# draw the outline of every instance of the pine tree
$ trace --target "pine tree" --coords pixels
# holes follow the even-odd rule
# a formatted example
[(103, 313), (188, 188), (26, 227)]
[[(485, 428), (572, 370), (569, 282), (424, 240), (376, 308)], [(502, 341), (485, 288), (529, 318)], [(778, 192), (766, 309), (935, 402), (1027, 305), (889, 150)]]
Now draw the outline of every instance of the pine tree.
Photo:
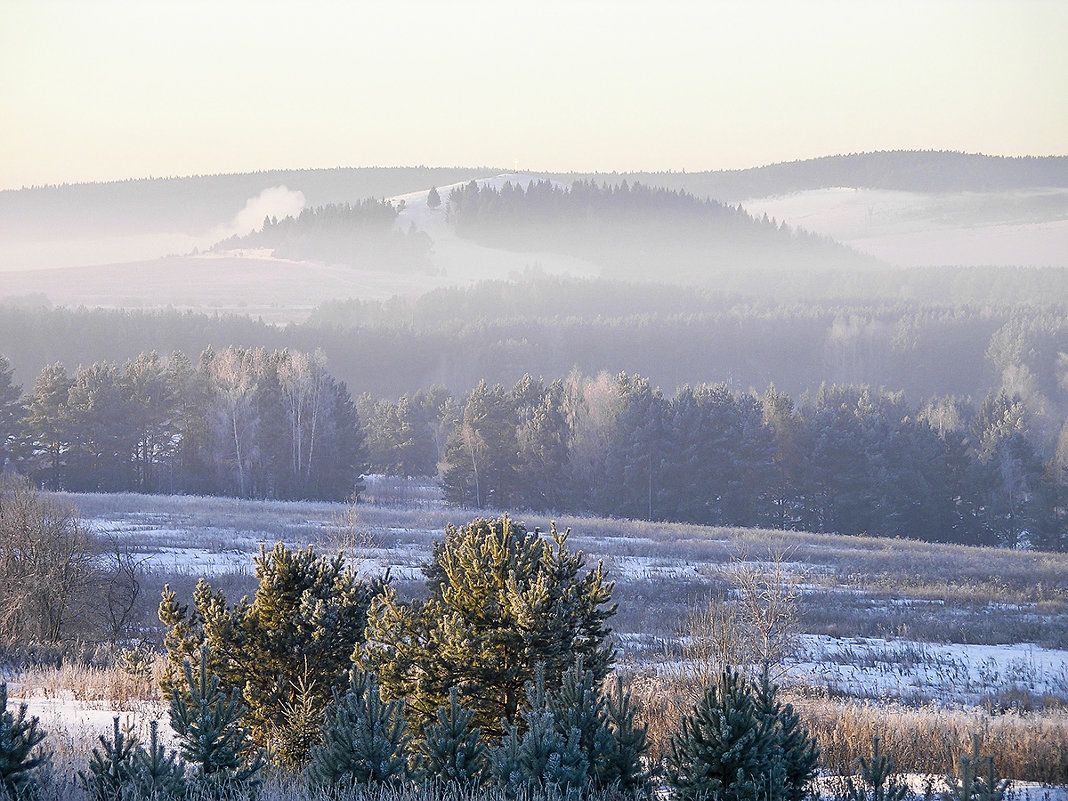
[(503, 509), (512, 501), (518, 483), (520, 457), (513, 400), (500, 384), (492, 388), (481, 380), (469, 395), (463, 407), (462, 418), (446, 446), (441, 482), (447, 501), (460, 505), (471, 505), (481, 508), (488, 506)]
[(650, 798), (653, 792), (652, 777), (645, 763), (649, 747), (645, 727), (637, 724), (630, 694), (623, 691), (622, 677), (617, 676), (613, 691), (606, 699), (605, 712), (612, 737), (612, 748), (596, 766), (596, 782), (603, 787), (614, 787), (626, 795), (641, 798)]
[(903, 801), (909, 794), (908, 785), (899, 783), (893, 776), (893, 762), (879, 750), (879, 739), (876, 735), (872, 741), (872, 754), (870, 759), (859, 758), (859, 784), (852, 776), (846, 777), (845, 794), (845, 801)]
[(283, 702), (282, 712), (285, 724), (274, 731), (268, 745), (268, 751), (272, 761), (281, 766), (299, 770), (307, 766), (312, 750), (320, 740), (325, 715), (325, 711), (314, 691), (314, 683), (307, 675), (298, 680), (295, 696), (291, 702)]
[(28, 399), (23, 423), (28, 451), (34, 455), (29, 466), (34, 483), (56, 490), (64, 488), (67, 475), (67, 454), (70, 447), (69, 427), (66, 423), (66, 404), (72, 382), (62, 364), (57, 363), (45, 367), (36, 380)]
[(428, 783), (442, 783), (463, 788), (473, 788), (479, 786), (487, 775), (488, 761), (488, 751), (481, 739), (481, 730), (471, 725), (475, 713), (460, 706), (457, 688), (451, 688), (448, 707), (439, 708), (436, 723), (425, 728), (425, 740), (419, 745), (422, 761), (421, 772)]
[(327, 790), (354, 787), (361, 784), (397, 785), (408, 777), (407, 753), (409, 738), (403, 715), (403, 703), (399, 701), (384, 702), (374, 675), (354, 668), (351, 672), (349, 688), (345, 695), (338, 698), (328, 711), (321, 744), (313, 750), (307, 776), (314, 786)]
[(131, 781), (134, 770), (134, 753), (138, 746), (137, 739), (129, 728), (124, 729), (120, 728), (119, 717), (115, 716), (113, 720), (113, 732), (110, 740), (103, 735), (98, 737), (102, 750), (94, 747), (89, 762), (87, 772), (78, 771), (78, 781), (94, 801), (112, 801), (120, 798)]
[(195, 675), (188, 659), (183, 665), (184, 687), (172, 687), (169, 712), (171, 726), (179, 742), (181, 754), (194, 770), (194, 780), (210, 794), (224, 794), (253, 790), (259, 785), (256, 775), (263, 765), (262, 752), (257, 752), (249, 759), (252, 745), (242, 724), (246, 709), (240, 702), (240, 695), (236, 688), (227, 693), (220, 687), (220, 677), (208, 671), (211, 655), (208, 645), (200, 649), (198, 671)]
[(736, 671), (728, 667), (722, 673), (716, 686), (707, 689), (691, 714), (682, 717), (681, 730), (672, 735), (666, 766), (668, 782), (680, 800), (689, 801), (708, 796), (727, 801), (764, 801), (775, 777), (774, 739), (758, 712), (752, 691)]
[(461, 528), (447, 527), (444, 541), (435, 543), (431, 562), (425, 566), (427, 600), (406, 605), (389, 592), (372, 603), (363, 657), (379, 678), (387, 698), (405, 698), (409, 722), (418, 733), (435, 720), (437, 709), (446, 704), (452, 687), (459, 688), (461, 705), (475, 713), (474, 722), (487, 737), (503, 735), (502, 720), (515, 723), (526, 686), (539, 663), (544, 665), (546, 681), (553, 687), (578, 655), (599, 680), (605, 676), (613, 658), (606, 622), (616, 609), (609, 605), (613, 586), (601, 565), (584, 573), (585, 557), (566, 548), (567, 535), (551, 527), (549, 542), (506, 517), (476, 520)]
[(158, 741), (158, 722), (154, 720), (150, 722), (149, 740), (147, 749), (140, 745), (134, 750), (132, 770), (133, 797), (139, 799), (177, 799), (184, 795), (187, 789), (184, 764), (177, 759), (177, 754), (172, 750), (169, 754)]
[(783, 706), (776, 698), (778, 687), (771, 683), (767, 664), (765, 664), (755, 696), (757, 714), (763, 719), (765, 728), (771, 732), (774, 763), (773, 779), (769, 786), (769, 801), (803, 801), (810, 796), (811, 784), (817, 773), (819, 754), (815, 739), (801, 723), (799, 716), (790, 704)]
[[(255, 561), (258, 586), (252, 602), (243, 601), (231, 607), (223, 594), (201, 579), (194, 593), (192, 610), (180, 603), (169, 587), (165, 588), (159, 610), (160, 620), (169, 628), (164, 639), (172, 667), (162, 683), (165, 693), (180, 682), (180, 664), (194, 655), (202, 641), (210, 648), (210, 669), (219, 676), (224, 690), (237, 689), (249, 711), (245, 722), (256, 745), (271, 748), (283, 762), (304, 761), (306, 748), (315, 744), (319, 725), (309, 728), (308, 721), (321, 714), (336, 691), (343, 692), (348, 683), (348, 673), (354, 648), (363, 641), (371, 598), (381, 591), (383, 580), (360, 581), (340, 553), (333, 556), (318, 555), (313, 549), (291, 550), (280, 542), (268, 552), (264, 547)], [(311, 741), (303, 748), (290, 749), (285, 743), (296, 744), (311, 731)]]
[(491, 752), (491, 771), (497, 784), (510, 795), (520, 795), (542, 791), (573, 793), (586, 787), (589, 762), (581, 747), (581, 734), (578, 728), (572, 727), (566, 732), (560, 732), (545, 686), (544, 666), (538, 665), (534, 680), (526, 685), (528, 705), (522, 709), (519, 722), (526, 730), (520, 735), (520, 727), (509, 724), (501, 744)]
[(1003, 801), (1010, 780), (997, 777), (992, 756), (980, 756), (979, 734), (972, 734), (972, 749), (970, 754), (964, 753), (956, 759), (954, 774), (944, 777), (948, 790), (940, 794), (941, 801)]
[(19, 429), (25, 410), (21, 400), (22, 387), (13, 381), (14, 370), (8, 359), (0, 352), (0, 475), (15, 461), (15, 452)]
[(16, 713), (8, 711), (7, 683), (0, 682), (0, 797), (14, 801), (33, 798), (39, 789), (39, 775), (48, 767), (49, 755), (40, 746), (46, 735), (44, 731), (38, 728), (39, 721), (36, 716), (27, 717), (27, 704), (21, 703)]

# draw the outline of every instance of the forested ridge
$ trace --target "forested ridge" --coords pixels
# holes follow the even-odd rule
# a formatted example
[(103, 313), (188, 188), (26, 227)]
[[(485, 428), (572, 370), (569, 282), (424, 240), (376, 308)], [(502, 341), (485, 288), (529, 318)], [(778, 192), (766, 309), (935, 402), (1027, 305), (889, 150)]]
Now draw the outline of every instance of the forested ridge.
[(252, 173), (139, 179), (115, 182), (33, 187), (0, 191), (0, 230), (12, 232), (70, 230), (102, 234), (156, 230), (193, 231), (210, 229), (230, 221), (250, 198), (269, 188), (279, 186), (302, 192), (309, 207), (357, 202), (368, 197), (381, 198), (421, 190), (432, 184), (445, 185), (503, 171), (495, 168), (410, 168), (343, 168), (300, 170), (274, 170)]
[[(699, 196), (731, 201), (817, 189), (843, 187), (920, 192), (1002, 192), (1023, 189), (1068, 187), (1068, 155), (1009, 157), (947, 151), (886, 151), (834, 155), (743, 169), (687, 173), (633, 173), (622, 177), (671, 188), (682, 188)], [(610, 181), (616, 176), (597, 176)]]
[(506, 182), (500, 188), (472, 181), (451, 191), (445, 203), (447, 220), (459, 234), (487, 246), (521, 250), (561, 252), (576, 255), (602, 266), (605, 275), (648, 280), (654, 270), (658, 281), (698, 283), (726, 271), (752, 270), (771, 265), (789, 264), (792, 270), (874, 266), (879, 262), (828, 239), (782, 225), (766, 217), (757, 220), (739, 207), (699, 198), (686, 192), (624, 181), (617, 184), (576, 181), (567, 187), (546, 179), (523, 184)]
[[(991, 270), (989, 283), (965, 270), (948, 274), (948, 285), (969, 286), (979, 300), (975, 305), (878, 299), (783, 303), (681, 288), (533, 277), (514, 283), (501, 282), (378, 303), (345, 301), (324, 305), (309, 323), (279, 328), (242, 317), (183, 313), (53, 309), (0, 306), (0, 351), (9, 357), (20, 383), (29, 384), (46, 365), (59, 361), (71, 367), (102, 361), (122, 362), (144, 352), (200, 354), (209, 344), (325, 352), (332, 373), (354, 390), (392, 398), (440, 383), (463, 393), (480, 382), (512, 384), (525, 373), (557, 378), (576, 367), (585, 374), (634, 372), (665, 388), (721, 381), (742, 389), (762, 389), (771, 383), (795, 397), (824, 383), (873, 385), (903, 391), (913, 403), (937, 394), (982, 398), (1009, 378), (1008, 388), (1026, 393), (1040, 386), (1047, 397), (1060, 397), (1058, 354), (1065, 352), (1065, 308), (1055, 302), (1059, 277), (1043, 270)], [(1020, 293), (996, 303), (1003, 279)]]
[(355, 267), (407, 271), (426, 270), (431, 267), (426, 257), (433, 243), (427, 234), (412, 227), (407, 230), (394, 230), (399, 210), (390, 202), (368, 199), (354, 204), (330, 204), (302, 210), (297, 217), (265, 218), (261, 228), (243, 236), (234, 236), (217, 243), (213, 249), (219, 251), (237, 248), (270, 248), (276, 258), (346, 264)]

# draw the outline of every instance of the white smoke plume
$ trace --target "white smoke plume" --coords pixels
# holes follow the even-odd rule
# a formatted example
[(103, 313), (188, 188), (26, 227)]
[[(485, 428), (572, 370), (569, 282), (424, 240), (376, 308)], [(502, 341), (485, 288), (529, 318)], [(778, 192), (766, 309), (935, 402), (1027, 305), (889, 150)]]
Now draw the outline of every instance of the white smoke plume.
[(236, 216), (230, 226), (232, 234), (242, 236), (262, 228), (265, 217), (275, 217), (279, 219), (289, 216), (297, 216), (305, 206), (305, 198), (302, 192), (289, 190), (286, 186), (275, 186), (262, 191), (256, 196), (248, 200), (244, 207)]

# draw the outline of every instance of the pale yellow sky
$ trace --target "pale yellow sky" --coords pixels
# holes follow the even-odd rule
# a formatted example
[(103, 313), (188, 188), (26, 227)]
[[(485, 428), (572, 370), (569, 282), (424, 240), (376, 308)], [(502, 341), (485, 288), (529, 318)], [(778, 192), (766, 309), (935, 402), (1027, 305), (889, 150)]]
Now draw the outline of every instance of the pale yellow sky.
[(0, 189), (52, 183), (288, 168), (379, 165), (498, 166), (544, 171), (691, 170), (737, 168), (829, 154), (891, 149), (945, 149), (1005, 155), (1068, 154), (1068, 2), (1035, 0), (886, 2), (710, 1), (432, 2), (360, 2), (0, 0)]

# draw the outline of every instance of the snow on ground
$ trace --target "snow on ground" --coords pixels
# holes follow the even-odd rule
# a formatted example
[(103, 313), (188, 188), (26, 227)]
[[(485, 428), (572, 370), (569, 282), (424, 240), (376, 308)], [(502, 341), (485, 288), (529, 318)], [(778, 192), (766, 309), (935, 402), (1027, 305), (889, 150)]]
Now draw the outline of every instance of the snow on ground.
[[(941, 644), (899, 639), (835, 638), (828, 636), (804, 635), (800, 657), (791, 670), (792, 680), (863, 698), (900, 700), (906, 703), (938, 702), (953, 705), (1012, 702), (1012, 697), (1053, 695), (1068, 698), (1068, 651), (1051, 650), (1028, 644), (1004, 645)], [(218, 576), (224, 574), (251, 575), (254, 569), (252, 558), (262, 546), (270, 547), (276, 537), (252, 531), (234, 531), (213, 518), (210, 525), (193, 524), (183, 513), (134, 513), (115, 519), (98, 518), (89, 521), (92, 528), (131, 548), (135, 558), (156, 575)], [(664, 553), (653, 538), (617, 538), (602, 536), (581, 541), (582, 550), (604, 560), (613, 580), (689, 587), (697, 592), (740, 567), (736, 562), (710, 562)], [(429, 544), (440, 532), (419, 527), (392, 526), (375, 530), (352, 550), (352, 564), (362, 577), (380, 576), (387, 571), (398, 582), (420, 582), (423, 578), (421, 567), (429, 555)], [(308, 542), (333, 543), (328, 523), (300, 511), (286, 517), (287, 530), (299, 530), (302, 540), (289, 543), (299, 548)], [(621, 647), (638, 659), (660, 659), (663, 655), (662, 632), (632, 633), (620, 638)], [(764, 567), (781, 569), (803, 582), (814, 568), (807, 564), (792, 562)], [(905, 605), (922, 601), (890, 598), (882, 603)], [(842, 592), (863, 596), (863, 590), (843, 587)], [(827, 586), (813, 586), (808, 589), (826, 593)], [(743, 565), (761, 567), (761, 563), (747, 562)]]
[(1068, 190), (1048, 189), (1002, 193), (927, 193), (846, 188), (830, 188), (742, 201), (742, 205), (751, 215), (766, 215), (829, 237), (898, 266), (961, 265), (1068, 266)]
[(121, 727), (131, 726), (141, 738), (146, 739), (151, 719), (160, 721), (159, 732), (163, 742), (170, 743), (172, 735), (163, 703), (141, 701), (132, 709), (118, 709), (104, 702), (87, 702), (74, 699), (70, 692), (54, 697), (44, 697), (36, 694), (27, 700), (19, 696), (17, 685), (13, 688), (9, 704), (27, 701), (28, 712), (39, 717), (41, 728), (52, 738), (58, 736), (85, 743), (92, 741), (99, 735), (108, 733), (112, 730), (114, 717), (118, 716)]
[[(1010, 783), (1006, 795), (1006, 801), (1068, 801), (1068, 787), (1053, 787), (1030, 782), (1015, 781)], [(919, 774), (894, 774), (894, 781), (908, 786), (910, 793), (909, 800), (915, 801), (932, 797), (938, 798), (939, 794), (947, 790), (948, 786), (944, 777)], [(822, 798), (844, 797), (843, 778), (836, 776), (820, 776), (815, 779)], [(928, 790), (933, 791), (933, 795), (928, 795)]]
[(708, 578), (702, 572), (698, 564), (687, 560), (640, 556), (610, 556), (606, 560), (610, 573), (614, 578), (626, 580), (644, 580), (653, 581), (670, 579), (675, 580), (685, 580), (703, 584), (708, 583)]
[[(442, 203), (434, 210), (426, 205), (430, 187), (425, 190), (399, 195), (388, 199), (401, 209), (394, 226), (399, 230), (406, 230), (412, 225), (428, 234), (434, 242), (430, 258), (435, 268), (453, 284), (474, 282), (486, 279), (504, 279), (534, 266), (547, 273), (594, 277), (600, 274), (600, 268), (585, 260), (563, 254), (547, 252), (515, 252), (482, 246), (458, 236), (445, 219), (448, 196), (453, 189), (461, 188), (465, 183), (436, 187)], [(478, 186), (499, 189), (509, 182), (526, 188), (530, 182), (541, 180), (535, 176), (522, 173), (509, 173), (476, 180)]]
[(827, 688), (859, 697), (917, 702), (935, 701), (945, 704), (976, 705), (989, 698), (1008, 697), (1019, 692), (1032, 696), (1052, 695), (1068, 696), (1068, 651), (1047, 649), (1028, 643), (1005, 645), (938, 644), (896, 639), (856, 638), (836, 638), (819, 635), (803, 635), (801, 660), (790, 670), (793, 681)]
[(254, 572), (254, 566), (248, 553), (237, 551), (214, 552), (201, 548), (174, 548), (163, 551), (139, 554), (139, 561), (145, 570), (165, 574), (201, 576), (208, 578), (225, 574), (250, 575)]

